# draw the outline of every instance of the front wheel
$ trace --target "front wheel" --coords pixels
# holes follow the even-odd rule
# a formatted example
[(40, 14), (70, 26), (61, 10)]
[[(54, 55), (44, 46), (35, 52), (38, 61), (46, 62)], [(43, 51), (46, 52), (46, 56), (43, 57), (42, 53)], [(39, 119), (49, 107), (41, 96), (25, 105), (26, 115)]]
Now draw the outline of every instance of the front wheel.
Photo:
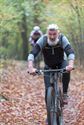
[(53, 87), (49, 87), (47, 91), (47, 115), (48, 121), (48, 125), (57, 125), (57, 123), (56, 120), (57, 122), (56, 118), (55, 105), (55, 99)]
[(62, 100), (62, 95), (60, 89), (59, 92), (59, 96), (56, 96), (54, 92), (53, 87), (49, 87), (47, 91), (47, 111), (48, 125), (63, 125), (63, 111), (62, 107), (63, 109)]
[(63, 125), (63, 99), (62, 94), (60, 88), (59, 90), (59, 94), (57, 103), (58, 107), (56, 108), (58, 109), (57, 114), (57, 125)]

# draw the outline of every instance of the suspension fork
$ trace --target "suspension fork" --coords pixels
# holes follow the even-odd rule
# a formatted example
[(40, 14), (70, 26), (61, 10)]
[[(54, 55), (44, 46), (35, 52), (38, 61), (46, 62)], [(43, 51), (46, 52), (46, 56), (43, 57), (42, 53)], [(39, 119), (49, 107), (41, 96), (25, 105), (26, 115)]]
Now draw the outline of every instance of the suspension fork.
[(55, 111), (57, 114), (58, 104), (58, 97), (59, 95), (58, 90), (59, 92), (58, 87), (58, 79), (57, 75), (59, 75), (55, 73), (54, 76), (54, 87), (55, 97), (55, 101), (54, 99), (55, 103), (54, 101), (55, 105)]

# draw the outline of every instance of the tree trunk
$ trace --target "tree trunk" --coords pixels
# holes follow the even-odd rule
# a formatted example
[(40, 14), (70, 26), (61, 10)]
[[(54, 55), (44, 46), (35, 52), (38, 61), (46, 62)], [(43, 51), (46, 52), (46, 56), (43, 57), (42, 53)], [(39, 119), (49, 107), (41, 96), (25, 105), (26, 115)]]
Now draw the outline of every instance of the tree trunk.
[(21, 31), (19, 32), (21, 32), (22, 42), (23, 53), (23, 57), (21, 57), (25, 60), (27, 60), (28, 52), (29, 48), (28, 50), (28, 45), (27, 32), (27, 28), (26, 17), (24, 13), (21, 25), (20, 29), (21, 27)]

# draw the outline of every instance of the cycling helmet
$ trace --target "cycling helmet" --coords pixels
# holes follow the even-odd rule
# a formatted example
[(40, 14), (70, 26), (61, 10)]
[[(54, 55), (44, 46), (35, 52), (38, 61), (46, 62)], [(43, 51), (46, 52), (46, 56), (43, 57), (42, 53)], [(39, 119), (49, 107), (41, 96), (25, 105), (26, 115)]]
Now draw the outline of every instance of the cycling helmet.
[(47, 28), (47, 30), (52, 30), (50, 29), (58, 30), (60, 28), (55, 24), (50, 24)]
[(41, 29), (40, 28), (39, 26), (35, 26), (33, 29), (35, 30), (33, 31), (37, 31)]

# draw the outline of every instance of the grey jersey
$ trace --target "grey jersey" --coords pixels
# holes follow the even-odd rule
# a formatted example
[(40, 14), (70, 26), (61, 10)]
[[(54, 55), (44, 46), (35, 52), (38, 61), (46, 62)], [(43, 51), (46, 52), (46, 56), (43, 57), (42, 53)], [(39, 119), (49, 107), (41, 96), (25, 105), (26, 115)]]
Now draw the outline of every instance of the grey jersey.
[[(60, 43), (64, 51), (64, 59), (73, 60), (75, 59), (75, 55), (73, 50), (70, 44), (70, 43), (66, 37), (67, 36), (63, 36), (61, 42), (60, 39), (60, 35), (59, 38), (59, 45)], [(33, 60), (34, 62), (34, 59), (35, 55), (37, 55), (38, 52), (38, 48), (40, 49), (39, 50), (39, 51), (43, 49), (47, 42), (47, 39), (45, 42), (44, 37), (48, 35), (44, 35), (37, 41), (36, 45), (37, 43), (36, 47), (35, 48), (37, 49), (37, 51), (36, 52), (32, 52), (36, 50), (35, 49), (30, 53), (28, 57), (28, 60)], [(37, 47), (38, 45), (39, 47), (38, 47)], [(35, 54), (35, 53), (36, 53), (36, 54)]]

